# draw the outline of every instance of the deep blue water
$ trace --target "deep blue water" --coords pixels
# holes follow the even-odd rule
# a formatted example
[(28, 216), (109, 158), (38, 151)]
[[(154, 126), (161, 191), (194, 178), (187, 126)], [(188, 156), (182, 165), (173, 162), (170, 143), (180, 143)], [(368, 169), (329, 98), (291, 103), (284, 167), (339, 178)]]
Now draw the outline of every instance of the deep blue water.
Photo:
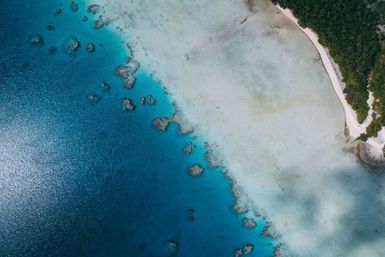
[[(69, 7), (70, 1), (14, 0), (2, 1), (0, 9), (0, 212), (0, 257), (89, 256), (95, 257), (144, 256), (180, 256), (184, 257), (233, 256), (234, 249), (251, 242), (255, 247), (252, 256), (270, 256), (272, 252), (271, 239), (261, 237), (263, 223), (259, 221), (257, 229), (247, 229), (242, 226), (242, 217), (231, 210), (234, 198), (231, 192), (231, 182), (224, 177), (221, 169), (209, 169), (200, 177), (191, 177), (187, 171), (188, 166), (199, 161), (205, 168), (203, 139), (193, 139), (193, 135), (183, 136), (178, 134), (176, 125), (163, 134), (150, 125), (153, 118), (173, 114), (174, 108), (160, 85), (143, 70), (139, 71), (137, 84), (133, 90), (123, 89), (121, 80), (112, 74), (118, 64), (124, 64), (126, 56), (120, 36), (106, 29), (96, 30), (92, 29), (92, 17), (85, 23), (82, 18), (86, 13), (84, 4), (79, 2), (79, 10), (73, 13)], [(64, 51), (63, 42), (73, 34), (83, 45), (72, 57)], [(132, 113), (122, 113), (121, 108), (121, 97), (130, 97), (138, 108)], [(158, 100), (155, 106), (139, 106), (139, 97), (151, 94)], [(36, 32), (44, 37), (44, 45), (31, 47), (27, 41)], [(183, 144), (192, 140), (197, 147), (193, 155), (187, 156), (182, 153)], [(103, 99), (97, 103), (91, 103), (87, 98), (89, 94), (97, 94)], [(91, 54), (86, 51), (84, 45), (89, 42), (96, 44), (96, 51)], [(109, 92), (103, 92), (99, 86), (104, 80), (113, 87)], [(194, 209), (194, 221), (189, 220), (186, 214), (187, 209)], [(171, 240), (178, 243), (178, 249), (174, 252), (167, 243)], [(54, 45), (58, 50), (52, 54), (49, 50)], [(62, 14), (55, 16), (55, 11), (62, 8)], [(54, 30), (47, 30), (48, 25), (54, 26)]]

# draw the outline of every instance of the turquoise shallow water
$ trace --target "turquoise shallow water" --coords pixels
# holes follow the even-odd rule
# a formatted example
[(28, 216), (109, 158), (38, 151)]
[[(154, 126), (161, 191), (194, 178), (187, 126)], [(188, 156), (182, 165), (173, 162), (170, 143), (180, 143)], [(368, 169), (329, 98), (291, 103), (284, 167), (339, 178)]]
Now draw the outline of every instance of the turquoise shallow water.
[[(251, 256), (268, 256), (272, 254), (272, 240), (261, 236), (263, 225), (260, 221), (256, 229), (246, 229), (242, 227), (242, 217), (232, 211), (233, 198), (230, 181), (224, 177), (220, 169), (208, 169), (205, 165), (203, 139), (193, 139), (193, 135), (180, 136), (174, 124), (165, 134), (158, 131), (151, 125), (152, 118), (171, 115), (175, 110), (161, 86), (143, 70), (139, 71), (135, 88), (131, 90), (123, 89), (121, 80), (113, 75), (114, 68), (125, 62), (125, 51), (119, 37), (106, 29), (92, 30), (92, 17), (85, 23), (81, 18), (88, 13), (80, 2), (77, 13), (70, 10), (70, 2), (50, 1), (15, 1), (3, 2), (0, 11), (0, 36), (1, 40), (0, 66), (0, 256), (195, 256), (232, 256), (235, 249), (251, 242), (255, 247)], [(64, 51), (63, 42), (73, 34), (83, 45), (72, 57)], [(194, 178), (188, 175), (187, 168), (196, 161), (207, 168), (204, 176)], [(138, 107), (134, 113), (122, 113), (120, 100), (124, 97), (130, 97)], [(139, 97), (152, 94), (157, 101), (156, 106), (140, 106)], [(40, 46), (29, 46), (28, 39), (35, 33), (41, 34), (45, 43)], [(192, 140), (198, 146), (191, 156), (186, 156), (182, 151), (184, 144)], [(95, 43), (96, 51), (91, 54), (86, 51), (84, 45), (89, 42)], [(110, 91), (104, 93), (99, 86), (102, 81), (108, 82), (112, 87)], [(92, 104), (87, 98), (92, 93), (101, 97), (101, 101)], [(186, 214), (193, 208), (193, 222)], [(58, 50), (52, 54), (49, 50), (54, 45)], [(63, 12), (55, 17), (55, 12), (59, 7)], [(177, 242), (176, 250), (169, 242)], [(47, 29), (48, 24), (55, 28)]]

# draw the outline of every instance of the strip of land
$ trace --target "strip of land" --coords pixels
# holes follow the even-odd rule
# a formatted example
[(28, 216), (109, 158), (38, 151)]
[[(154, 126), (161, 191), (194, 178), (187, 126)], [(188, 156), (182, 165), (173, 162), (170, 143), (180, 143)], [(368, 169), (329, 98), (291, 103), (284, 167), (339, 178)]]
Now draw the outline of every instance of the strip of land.
[[(334, 90), (344, 110), (346, 121), (347, 132), (351, 140), (354, 140), (360, 137), (360, 135), (366, 133), (367, 128), (373, 120), (372, 113), (373, 115), (373, 108), (372, 108), (374, 100), (373, 93), (369, 91), (369, 98), (367, 102), (370, 108), (368, 115), (364, 122), (360, 123), (357, 120), (357, 114), (346, 100), (346, 96), (343, 92), (343, 84), (341, 75), (336, 68), (339, 69), (337, 65), (329, 54), (327, 49), (320, 44), (318, 35), (314, 31), (309, 28), (302, 28), (299, 24), (298, 19), (295, 17), (290, 9), (284, 9), (278, 5), (276, 5), (277, 8), (303, 31), (313, 44), (317, 50), (321, 58), (323, 64), (328, 74)], [(378, 133), (377, 137), (371, 137), (367, 139), (365, 150), (367, 152), (371, 152), (369, 156), (377, 160), (383, 160), (383, 152), (382, 150), (385, 144), (385, 129), (383, 129)], [(365, 161), (371, 164), (371, 160), (365, 158)]]
[[(357, 114), (347, 102), (345, 96), (343, 92), (343, 87), (341, 83), (341, 79), (334, 68), (335, 64), (336, 65), (328, 53), (328, 50), (321, 45), (318, 40), (319, 40), (318, 35), (312, 30), (308, 28), (303, 28), (298, 24), (298, 20), (292, 13), (290, 9), (284, 9), (277, 5), (277, 8), (284, 14), (292, 21), (303, 31), (313, 44), (319, 53), (324, 66), (330, 78), (331, 83), (335, 91), (337, 96), (343, 107), (346, 118), (346, 124), (349, 132), (349, 136), (355, 139), (359, 137), (363, 133), (366, 131), (366, 127), (369, 125), (372, 120), (371, 115), (368, 115), (367, 119), (363, 123), (359, 123), (356, 118)], [(371, 107), (373, 100), (372, 95), (367, 102)]]

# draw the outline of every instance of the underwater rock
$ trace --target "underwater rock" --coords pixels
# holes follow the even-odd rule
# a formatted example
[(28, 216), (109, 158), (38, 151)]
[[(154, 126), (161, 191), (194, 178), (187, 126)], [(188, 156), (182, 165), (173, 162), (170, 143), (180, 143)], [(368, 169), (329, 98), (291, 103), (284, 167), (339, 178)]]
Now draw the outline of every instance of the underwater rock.
[(103, 81), (100, 85), (100, 88), (104, 91), (108, 91), (112, 88), (111, 87), (108, 83), (104, 81), (104, 83)]
[(223, 162), (223, 161), (217, 158), (212, 152), (208, 151), (205, 154), (205, 158), (207, 162), (209, 167), (212, 168), (219, 168), (224, 167)]
[(136, 107), (131, 99), (124, 97), (122, 100), (122, 111), (125, 112), (130, 112), (134, 111)]
[(127, 63), (124, 65), (119, 65), (115, 70), (115, 75), (119, 77), (124, 80), (125, 80), (124, 85), (125, 88), (130, 89), (134, 87), (136, 80), (135, 76), (133, 75), (136, 73), (140, 66), (139, 62), (130, 57), (128, 58), (127, 59)]
[(134, 87), (136, 80), (136, 79), (132, 74), (130, 77), (125, 80), (124, 84), (124, 88), (128, 89), (132, 89)]
[(70, 5), (71, 10), (74, 12), (78, 11), (79, 7), (77, 3), (73, 1), (72, 1)]
[(254, 219), (250, 218), (244, 218), (242, 221), (244, 227), (247, 228), (255, 228), (257, 225)]
[(31, 36), (30, 35), (29, 44), (31, 45), (35, 45), (40, 46), (44, 44), (44, 40), (42, 36), (39, 34), (35, 34)]
[(147, 104), (150, 105), (155, 105), (157, 101), (155, 99), (152, 95), (147, 95), (149, 96), (144, 96), (140, 98), (140, 103), (143, 105)]
[(240, 257), (244, 255), (248, 255), (252, 253), (254, 249), (254, 245), (249, 243), (247, 244), (246, 244), (241, 248), (237, 248), (234, 252), (234, 256), (236, 257)]
[(140, 67), (140, 63), (133, 58), (131, 57), (127, 57), (126, 62), (126, 66), (131, 68), (131, 73), (136, 73)]
[(130, 55), (133, 55), (134, 54), (133, 47), (133, 43), (131, 42), (127, 42), (126, 45), (127, 49), (128, 48)]
[(88, 97), (87, 97), (90, 103), (97, 103), (101, 101), (102, 99), (101, 97), (96, 94), (89, 94)]
[(274, 247), (273, 256), (276, 257), (280, 257), (281, 255), (281, 249), (282, 245), (280, 244), (278, 244), (278, 245)]
[[(242, 202), (239, 200), (241, 196), (240, 190), (241, 191), (240, 187), (232, 179), (232, 184), (231, 189), (233, 193), (234, 197), (234, 201), (233, 208), (234, 212), (238, 214), (244, 214), (248, 212), (249, 211), (249, 207), (244, 204), (244, 202)], [(227, 171), (225, 171), (225, 176), (228, 177)]]
[(188, 170), (189, 170), (189, 174), (194, 177), (201, 176), (205, 170), (200, 164), (192, 164), (194, 165), (190, 166)]
[(51, 46), (49, 49), (49, 53), (52, 54), (56, 53), (57, 49), (55, 46)]
[(102, 28), (103, 27), (107, 25), (111, 22), (111, 19), (105, 18), (103, 16), (99, 16), (97, 20), (95, 20), (93, 28), (97, 30)]
[(156, 127), (160, 130), (163, 131), (167, 130), (167, 128), (170, 123), (174, 123), (178, 126), (180, 135), (184, 135), (189, 134), (193, 132), (193, 128), (189, 128), (184, 126), (187, 124), (185, 120), (182, 116), (180, 112), (180, 109), (176, 107), (176, 110), (171, 118), (166, 117), (159, 119), (154, 119), (152, 123)]
[(272, 238), (272, 239), (276, 238), (271, 230), (271, 224), (270, 222), (266, 222), (265, 226), (262, 232), (262, 235), (267, 238)]
[(239, 249), (236, 249), (234, 253), (234, 257), (241, 257), (243, 254), (243, 252), (241, 248), (237, 248)]
[(115, 75), (123, 79), (127, 79), (131, 78), (136, 71), (133, 67), (126, 65), (120, 65), (115, 71)]
[(128, 60), (127, 61), (125, 65), (119, 65), (117, 69), (116, 67), (115, 74), (118, 76), (123, 79), (127, 79), (133, 76), (137, 71), (140, 67), (140, 65), (137, 61), (130, 57), (126, 59)]
[(165, 131), (166, 131), (169, 125), (170, 121), (168, 118), (157, 118), (152, 121), (152, 125), (156, 127), (159, 130), (164, 132)]
[(171, 121), (178, 125), (180, 135), (184, 135), (191, 134), (193, 131), (193, 127), (189, 126), (189, 123), (183, 114), (180, 108), (174, 103), (175, 109), (175, 111), (171, 119)]
[(243, 253), (247, 255), (247, 254), (251, 254), (252, 253), (254, 249), (254, 245), (252, 244), (247, 244), (243, 247), (242, 251), (243, 249)]
[(190, 223), (192, 223), (195, 219), (194, 214), (195, 210), (192, 208), (190, 208), (185, 211), (186, 220)]
[(86, 46), (86, 50), (90, 53), (94, 52), (95, 50), (95, 45), (91, 43), (88, 43)]
[(98, 13), (99, 13), (102, 8), (103, 7), (97, 4), (92, 4), (87, 7), (87, 12), (93, 15), (97, 14)]
[(195, 145), (191, 142), (189, 142), (185, 144), (183, 148), (183, 150), (184, 154), (189, 155), (192, 153), (195, 147)]
[(157, 102), (155, 98), (151, 95), (147, 95), (149, 96), (146, 96), (146, 103), (149, 105), (155, 105)]
[(57, 8), (59, 9), (56, 9), (55, 14), (55, 16), (57, 16), (61, 14), (62, 13), (62, 9), (61, 8)]
[(116, 75), (121, 78), (123, 79), (127, 79), (131, 76), (131, 72), (130, 68), (127, 67), (123, 65), (118, 66), (115, 70), (115, 75)]
[(80, 48), (81, 44), (79, 40), (77, 40), (77, 38), (73, 36), (70, 36), (70, 37), (66, 39), (64, 43), (64, 47), (67, 53), (72, 55), (76, 53), (79, 48)]
[(174, 253), (178, 250), (179, 246), (179, 242), (176, 240), (169, 240), (167, 243), (167, 245), (169, 249), (172, 253)]
[(247, 210), (242, 207), (239, 203), (235, 203), (233, 206), (233, 208), (234, 212), (238, 214), (242, 214), (247, 212)]
[(83, 22), (87, 22), (88, 21), (88, 17), (87, 16), (83, 16), (82, 19)]
[(48, 31), (54, 31), (55, 29), (55, 27), (51, 25), (48, 25), (47, 28)]
[(220, 159), (220, 151), (218, 150), (218, 146), (215, 144), (210, 144), (207, 142), (205, 142), (205, 146), (207, 150), (205, 153), (205, 158), (208, 164), (208, 167), (211, 168), (222, 168), (224, 167), (223, 160)]

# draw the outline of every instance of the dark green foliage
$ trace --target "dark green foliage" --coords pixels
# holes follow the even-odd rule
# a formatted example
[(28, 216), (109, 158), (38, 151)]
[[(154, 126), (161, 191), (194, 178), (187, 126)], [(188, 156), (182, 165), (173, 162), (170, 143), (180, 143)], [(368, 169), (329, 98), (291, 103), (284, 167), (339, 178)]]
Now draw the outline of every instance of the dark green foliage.
[(379, 104), (375, 106), (377, 112), (383, 112), (384, 106), (384, 105), (380, 103), (384, 103), (385, 97), (385, 89), (384, 91), (385, 85), (384, 86), (385, 80), (385, 48), (383, 52), (384, 53), (380, 57), (375, 66), (370, 77), (370, 88), (373, 93), (375, 98), (380, 100)]
[(385, 1), (383, 0), (371, 0), (369, 1), (368, 1), (370, 5), (369, 5), (372, 11), (374, 11), (379, 17), (380, 24), (385, 24)]
[[(362, 123), (367, 116), (369, 108), (367, 103), (368, 95), (367, 87), (369, 80), (369, 76), (375, 64), (381, 50), (379, 37), (376, 31), (379, 20), (379, 15), (370, 8), (368, 8), (368, 2), (361, 0), (272, 0), (273, 4), (278, 4), (284, 8), (290, 8), (299, 19), (301, 26), (308, 26), (318, 34), (320, 43), (328, 48), (331, 56), (338, 63), (346, 85), (344, 91), (347, 100), (357, 112), (357, 120)], [(383, 84), (381, 88), (385, 88)]]
[(374, 105), (373, 103), (373, 108), (377, 116), (368, 127), (366, 133), (368, 137), (377, 136), (378, 131), (380, 131), (381, 127), (385, 125), (385, 46), (383, 46), (382, 52), (378, 59), (376, 64), (370, 75), (370, 89), (373, 93), (375, 100)]

